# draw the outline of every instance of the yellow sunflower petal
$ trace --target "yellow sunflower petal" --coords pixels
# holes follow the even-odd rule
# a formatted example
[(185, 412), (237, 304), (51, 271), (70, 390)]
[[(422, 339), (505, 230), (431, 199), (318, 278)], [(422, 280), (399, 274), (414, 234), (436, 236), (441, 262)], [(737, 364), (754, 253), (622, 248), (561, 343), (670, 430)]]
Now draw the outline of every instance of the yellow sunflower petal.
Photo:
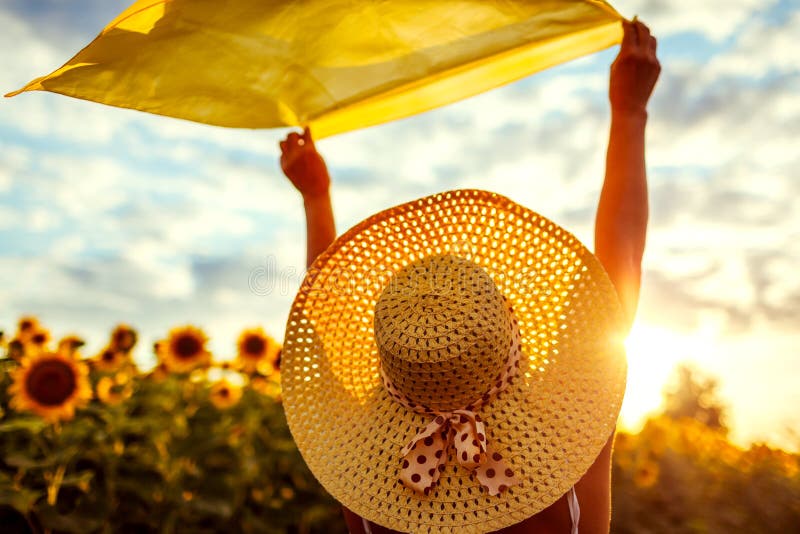
[(96, 391), (98, 399), (107, 404), (111, 405), (115, 405), (120, 403), (131, 396), (133, 390), (132, 385), (124, 373), (118, 373), (114, 376), (104, 376), (97, 382)]
[(103, 349), (93, 358), (92, 363), (93, 367), (99, 371), (104, 372), (112, 372), (121, 368), (131, 361), (128, 354), (108, 346)]
[(62, 355), (69, 356), (75, 359), (80, 359), (81, 357), (79, 350), (86, 343), (83, 339), (76, 335), (69, 335), (60, 339), (57, 346), (57, 352)]
[(237, 404), (242, 396), (242, 392), (241, 388), (232, 384), (226, 380), (223, 379), (213, 384), (210, 393), (210, 400), (218, 409), (227, 409)]
[(33, 356), (48, 352), (48, 348), (51, 336), (48, 330), (40, 326), (36, 326), (34, 330), (26, 332), (20, 339), (22, 341), (23, 351), (26, 356)]
[(203, 330), (193, 326), (185, 326), (171, 330), (168, 339), (158, 344), (157, 353), (159, 359), (171, 372), (186, 373), (198, 367), (206, 366), (210, 363), (211, 355), (206, 346), (208, 339)]
[(136, 344), (138, 337), (136, 330), (124, 323), (116, 326), (114, 330), (112, 331), (109, 346), (116, 350), (124, 352), (130, 352)]
[(37, 318), (33, 316), (24, 316), (19, 319), (17, 333), (15, 337), (18, 340), (23, 343), (27, 342), (30, 337), (39, 327), (39, 322)]
[(262, 374), (267, 375), (271, 374), (277, 369), (275, 364), (280, 350), (280, 345), (271, 337), (265, 333), (261, 327), (257, 327), (244, 330), (241, 334), (237, 342), (237, 363), (240, 369), (248, 373), (256, 371)]
[(30, 411), (51, 422), (72, 419), (76, 408), (84, 405), (93, 397), (88, 378), (88, 371), (84, 364), (57, 353), (42, 353), (23, 361), (23, 364), (12, 373), (13, 382), (9, 388), (11, 407), (18, 411)]

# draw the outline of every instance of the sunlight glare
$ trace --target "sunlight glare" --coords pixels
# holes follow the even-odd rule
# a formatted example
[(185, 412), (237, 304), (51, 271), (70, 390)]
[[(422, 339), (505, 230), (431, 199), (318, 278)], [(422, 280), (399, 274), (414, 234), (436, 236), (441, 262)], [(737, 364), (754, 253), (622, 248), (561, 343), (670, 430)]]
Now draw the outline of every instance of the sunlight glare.
[(682, 362), (696, 363), (712, 356), (715, 350), (717, 332), (715, 328), (705, 327), (690, 333), (679, 333), (664, 328), (641, 323), (635, 323), (625, 343), (627, 351), (628, 369), (627, 388), (620, 415), (620, 428), (629, 431), (638, 431), (648, 415), (658, 410), (662, 403), (662, 394), (664, 387), (672, 377), (674, 368)]

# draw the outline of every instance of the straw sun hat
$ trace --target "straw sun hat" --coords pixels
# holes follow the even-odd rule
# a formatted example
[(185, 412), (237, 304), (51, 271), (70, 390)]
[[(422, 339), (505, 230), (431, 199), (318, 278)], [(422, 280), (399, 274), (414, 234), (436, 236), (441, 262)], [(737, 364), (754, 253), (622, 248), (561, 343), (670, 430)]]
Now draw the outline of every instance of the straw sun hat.
[(613, 430), (625, 389), (626, 365), (622, 343), (622, 314), (613, 286), (597, 259), (572, 235), (549, 220), (497, 194), (474, 190), (460, 190), (435, 195), (394, 207), (366, 219), (336, 240), (310, 269), (292, 307), (286, 330), (282, 367), (284, 404), (290, 429), (303, 456), (316, 478), (339, 502), (366, 519), (391, 529), (409, 532), (487, 532), (516, 524), (552, 504), (575, 484), (594, 461)]

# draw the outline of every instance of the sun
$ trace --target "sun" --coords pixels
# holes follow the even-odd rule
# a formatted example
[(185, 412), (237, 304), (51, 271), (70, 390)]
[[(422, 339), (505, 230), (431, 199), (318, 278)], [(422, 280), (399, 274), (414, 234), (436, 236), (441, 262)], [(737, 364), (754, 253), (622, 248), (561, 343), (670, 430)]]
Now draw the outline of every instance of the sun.
[(636, 322), (625, 342), (628, 364), (628, 374), (626, 391), (620, 414), (620, 424), (622, 428), (631, 431), (637, 431), (648, 415), (658, 410), (662, 403), (662, 391), (672, 377), (674, 369), (681, 363), (708, 359), (715, 352), (717, 334), (713, 329), (707, 328), (685, 333), (673, 331), (663, 327)]

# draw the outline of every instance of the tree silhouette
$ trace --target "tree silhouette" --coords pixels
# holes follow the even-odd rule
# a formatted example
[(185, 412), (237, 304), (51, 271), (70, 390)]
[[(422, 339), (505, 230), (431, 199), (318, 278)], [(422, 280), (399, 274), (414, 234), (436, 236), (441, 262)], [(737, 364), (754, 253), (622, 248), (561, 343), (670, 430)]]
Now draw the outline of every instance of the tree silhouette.
[(665, 388), (664, 395), (664, 406), (663, 415), (673, 419), (692, 418), (713, 429), (727, 432), (728, 428), (726, 422), (727, 408), (718, 396), (718, 383), (715, 378), (706, 376), (687, 364), (682, 364), (675, 371), (676, 379), (674, 385), (670, 388)]

